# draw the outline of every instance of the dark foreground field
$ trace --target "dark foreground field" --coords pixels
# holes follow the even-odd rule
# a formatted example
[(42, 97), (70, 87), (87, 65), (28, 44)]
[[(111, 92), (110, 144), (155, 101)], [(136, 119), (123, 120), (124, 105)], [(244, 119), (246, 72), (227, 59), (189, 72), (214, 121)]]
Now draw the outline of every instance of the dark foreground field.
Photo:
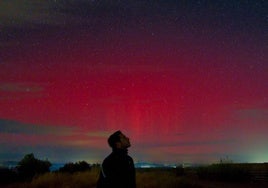
[[(268, 164), (219, 164), (217, 165), (213, 165), (202, 167), (194, 168), (160, 169), (137, 169), (137, 188), (210, 188), (260, 188), (264, 188), (268, 187)], [(23, 183), (14, 183), (7, 185), (0, 185), (1, 187), (10, 188), (15, 188), (19, 187), (26, 188), (73, 188), (71, 187), (80, 188), (94, 188), (99, 174), (99, 168), (95, 167), (89, 171), (83, 172), (77, 172), (72, 174), (68, 173), (48, 173), (35, 177), (31, 182)]]

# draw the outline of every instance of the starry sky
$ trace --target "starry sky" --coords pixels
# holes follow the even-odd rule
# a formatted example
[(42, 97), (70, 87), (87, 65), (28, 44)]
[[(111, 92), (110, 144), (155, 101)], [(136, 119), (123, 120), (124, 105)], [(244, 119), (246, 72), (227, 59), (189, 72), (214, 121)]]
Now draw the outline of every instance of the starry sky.
[(130, 138), (132, 145), (128, 153), (137, 161), (169, 163), (194, 162), (214, 162), (226, 157), (236, 162), (268, 162), (268, 156), (268, 35), (268, 0), (219, 0), (215, 1), (209, 0), (81, 0), (1, 0), (0, 6), (0, 161), (18, 160), (28, 153), (34, 153), (37, 158), (47, 159), (53, 162), (64, 162), (85, 160), (91, 163), (100, 162), (111, 152), (107, 144), (107, 137), (116, 130), (120, 130)]

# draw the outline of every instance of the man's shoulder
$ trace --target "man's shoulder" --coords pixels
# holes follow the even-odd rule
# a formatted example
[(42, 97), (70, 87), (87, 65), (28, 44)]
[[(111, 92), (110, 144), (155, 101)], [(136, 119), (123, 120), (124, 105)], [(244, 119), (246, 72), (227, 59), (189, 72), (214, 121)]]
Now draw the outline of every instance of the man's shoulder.
[(115, 161), (116, 159), (116, 155), (113, 154), (115, 153), (112, 153), (108, 155), (103, 161), (103, 163), (111, 163)]
[(133, 161), (133, 158), (131, 156), (127, 155), (127, 157), (128, 159)]
[(116, 153), (112, 153), (110, 154), (104, 159), (103, 163), (108, 163), (118, 161), (118, 162), (122, 162), (126, 160), (129, 161), (133, 161), (133, 158), (131, 156), (127, 155), (119, 155)]
[(108, 155), (103, 161), (104, 162), (106, 162), (112, 159), (113, 158), (112, 153)]

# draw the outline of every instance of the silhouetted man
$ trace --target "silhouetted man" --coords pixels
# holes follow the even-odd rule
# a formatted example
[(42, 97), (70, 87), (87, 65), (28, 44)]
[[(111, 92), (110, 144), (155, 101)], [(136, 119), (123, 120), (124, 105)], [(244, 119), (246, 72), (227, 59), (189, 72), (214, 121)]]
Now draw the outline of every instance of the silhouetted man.
[(128, 137), (126, 137), (121, 131), (117, 131), (111, 135), (108, 139), (108, 143), (111, 148), (112, 148), (112, 152), (109, 156), (105, 158), (102, 164), (100, 175), (97, 185), (97, 188), (135, 188), (136, 186), (135, 170), (133, 160), (128, 154), (128, 150), (127, 150), (131, 145)]

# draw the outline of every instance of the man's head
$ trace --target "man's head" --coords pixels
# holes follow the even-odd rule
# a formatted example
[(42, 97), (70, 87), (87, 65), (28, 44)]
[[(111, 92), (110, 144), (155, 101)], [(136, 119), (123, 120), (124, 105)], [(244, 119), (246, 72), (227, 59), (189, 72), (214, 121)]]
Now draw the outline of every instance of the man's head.
[(108, 143), (111, 148), (116, 149), (125, 149), (131, 146), (128, 136), (127, 138), (120, 130), (118, 131), (117, 131), (111, 135), (110, 136), (108, 139)]

